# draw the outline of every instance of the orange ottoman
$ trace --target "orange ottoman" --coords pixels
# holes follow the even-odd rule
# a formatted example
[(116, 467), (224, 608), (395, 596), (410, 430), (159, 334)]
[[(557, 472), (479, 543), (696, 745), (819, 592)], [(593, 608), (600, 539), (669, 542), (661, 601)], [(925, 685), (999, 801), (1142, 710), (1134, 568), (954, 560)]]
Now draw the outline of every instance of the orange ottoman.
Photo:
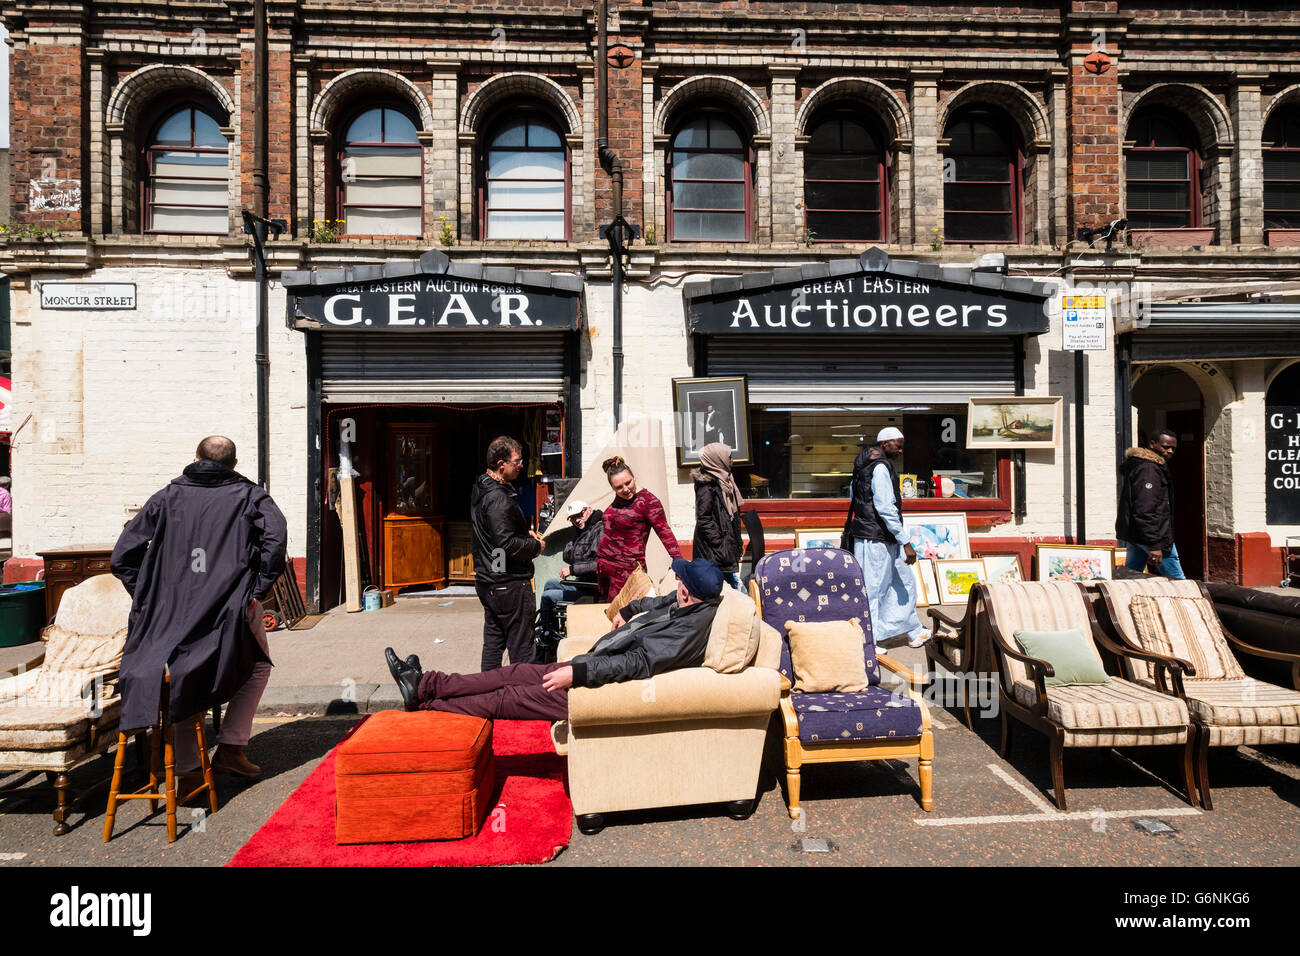
[(349, 738), (339, 745), (336, 758), (336, 844), (349, 844), (459, 839), (479, 832), (494, 786), (491, 722), (477, 717), (433, 711), (385, 711), (370, 716)]

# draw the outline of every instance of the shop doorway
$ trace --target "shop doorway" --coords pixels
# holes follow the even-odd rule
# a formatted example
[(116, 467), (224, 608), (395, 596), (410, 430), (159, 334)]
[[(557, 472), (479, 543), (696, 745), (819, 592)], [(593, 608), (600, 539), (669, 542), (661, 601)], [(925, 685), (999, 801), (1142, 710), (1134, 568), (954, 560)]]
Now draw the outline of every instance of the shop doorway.
[(1155, 429), (1168, 428), (1178, 436), (1178, 451), (1169, 466), (1174, 495), (1174, 538), (1184, 571), (1189, 578), (1203, 579), (1206, 562), (1205, 435), (1205, 415), (1203, 394), (1194, 380), (1184, 372), (1172, 366), (1158, 366), (1145, 373), (1132, 388), (1133, 403), (1138, 410), (1137, 444), (1144, 448)]

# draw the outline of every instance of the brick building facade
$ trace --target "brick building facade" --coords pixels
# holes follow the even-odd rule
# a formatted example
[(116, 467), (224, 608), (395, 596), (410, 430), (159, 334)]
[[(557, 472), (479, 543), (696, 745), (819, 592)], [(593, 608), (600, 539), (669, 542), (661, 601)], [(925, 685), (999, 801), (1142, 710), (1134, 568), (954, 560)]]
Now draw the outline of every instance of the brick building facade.
[[(861, 435), (891, 421), (919, 436), (899, 471), (955, 474), (969, 495), (907, 505), (966, 512), (976, 550), (1019, 550), (1075, 536), (1075, 454), (1087, 456), (1087, 538), (1113, 542), (1114, 467), (1125, 445), (1155, 427), (1175, 427), (1185, 441), (1180, 548), (1191, 567), (1225, 579), (1272, 582), (1277, 550), (1300, 521), (1266, 454), (1271, 409), (1300, 406), (1291, 375), (1300, 320), (1300, 171), (1300, 14), (1275, 9), (1183, 11), (1152, 3), (1084, 2), (1007, 5), (630, 2), (611, 3), (610, 41), (632, 51), (609, 75), (609, 142), (624, 164), (624, 214), (644, 230), (629, 256), (624, 302), (624, 414), (673, 420), (672, 379), (750, 370), (752, 436), (760, 451), (750, 484), (772, 541), (843, 521), (842, 480)], [(436, 5), (270, 0), (269, 215), (291, 225), (269, 248), (270, 271), (359, 283), (440, 249), (457, 272), (527, 290), (538, 274), (576, 277), (582, 290), (577, 330), (526, 340), (549, 372), (519, 392), (467, 380), (493, 378), (469, 333), (414, 332), (401, 341), (442, 370), (427, 381), (377, 369), (402, 360), (356, 330), (297, 331), (281, 320), (291, 306), (283, 284), (272, 282), (270, 489), (291, 519), (290, 554), (309, 558), (320, 601), (330, 605), (330, 515), (313, 490), (332, 463), (317, 443), (340, 408), (374, 408), (376, 430), (478, 460), (458, 442), (493, 427), (560, 429), (571, 446), (539, 470), (574, 474), (590, 463), (613, 429), (610, 256), (597, 228), (612, 217), (611, 182), (598, 163), (593, 4), (558, 0)], [(13, 279), (14, 423), (33, 415), (14, 452), (14, 571), (45, 547), (113, 540), (122, 523), (210, 431), (233, 435), (246, 465), (255, 460), (254, 291), (239, 211), (252, 205), (253, 54), (250, 6), (211, 2), (177, 6), (25, 0), (10, 5), (13, 219), (56, 233), (0, 243), (0, 270)], [(689, 289), (730, 276), (791, 297), (873, 246), (888, 254), (860, 276), (912, 276), (930, 292), (983, 286), (1014, 299), (1037, 282), (1046, 332), (961, 338), (900, 325), (884, 338), (834, 341), (768, 325), (752, 344), (699, 330)], [(970, 395), (1063, 396), (1063, 436), (1055, 450), (972, 454), (960, 439)], [(1060, 292), (1108, 291), (1116, 320), (1106, 350), (1088, 352), (1084, 435), (1073, 435), (1074, 358), (1061, 349)], [(41, 308), (43, 283), (135, 284), (135, 308), (115, 311)], [(694, 514), (690, 473), (665, 446), (671, 523), (689, 541)], [(377, 445), (370, 549), (385, 552), (384, 478), (396, 468)], [(1075, 237), (1123, 218), (1130, 224), (1113, 250)], [(986, 253), (1002, 254), (1007, 274), (970, 271)], [(788, 348), (789, 367), (745, 363)], [(449, 549), (460, 505), (445, 503)], [(502, 363), (525, 339), (496, 340)]]

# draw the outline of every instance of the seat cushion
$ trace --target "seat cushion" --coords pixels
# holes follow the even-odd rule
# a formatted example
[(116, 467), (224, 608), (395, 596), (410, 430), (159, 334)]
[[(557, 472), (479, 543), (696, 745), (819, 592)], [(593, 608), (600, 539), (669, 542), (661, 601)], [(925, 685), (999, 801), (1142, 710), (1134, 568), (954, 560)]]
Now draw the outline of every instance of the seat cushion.
[[(1203, 597), (1139, 594), (1132, 597), (1129, 607), (1137, 637), (1142, 647), (1150, 652), (1174, 657), (1191, 663), (1196, 670), (1194, 680), (1240, 680), (1245, 676), (1224, 637), (1212, 604)], [(1153, 666), (1145, 661), (1134, 665), (1143, 677), (1152, 678)]]
[(797, 717), (800, 740), (808, 743), (841, 740), (872, 740), (888, 738), (914, 738), (920, 735), (922, 727), (922, 713), (916, 702), (908, 697), (895, 695), (877, 684), (857, 693), (793, 693), (790, 698)]
[[(1184, 743), (1187, 738), (1189, 717), (1187, 706), (1180, 699), (1116, 677), (1109, 685), (1073, 685), (1047, 688), (1048, 718), (1066, 729), (1066, 746), (1111, 747)], [(1013, 684), (1013, 699), (1025, 706), (1033, 706), (1037, 694), (1032, 682), (1018, 681)]]
[(1188, 707), (1193, 718), (1197, 723), (1210, 728), (1210, 746), (1228, 746), (1300, 743), (1300, 692), (1248, 678), (1229, 681), (1199, 681), (1186, 683)]
[(57, 751), (76, 747), (86, 743), (92, 725), (101, 733), (111, 733), (120, 715), (120, 698), (113, 700), (98, 713), (93, 713), (87, 703), (67, 704), (41, 704), (25, 699), (0, 704), (0, 750), (35, 751)]

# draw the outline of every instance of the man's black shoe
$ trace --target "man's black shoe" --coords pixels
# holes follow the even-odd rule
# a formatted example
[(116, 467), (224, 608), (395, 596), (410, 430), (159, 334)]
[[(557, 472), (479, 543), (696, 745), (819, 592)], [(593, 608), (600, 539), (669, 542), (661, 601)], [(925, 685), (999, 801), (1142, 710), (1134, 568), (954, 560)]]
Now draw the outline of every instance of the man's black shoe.
[(417, 655), (412, 654), (404, 660), (399, 659), (392, 648), (385, 648), (385, 656), (391, 675), (397, 684), (404, 703), (404, 710), (410, 712), (418, 709), (419, 697), (418, 689), (422, 672)]

